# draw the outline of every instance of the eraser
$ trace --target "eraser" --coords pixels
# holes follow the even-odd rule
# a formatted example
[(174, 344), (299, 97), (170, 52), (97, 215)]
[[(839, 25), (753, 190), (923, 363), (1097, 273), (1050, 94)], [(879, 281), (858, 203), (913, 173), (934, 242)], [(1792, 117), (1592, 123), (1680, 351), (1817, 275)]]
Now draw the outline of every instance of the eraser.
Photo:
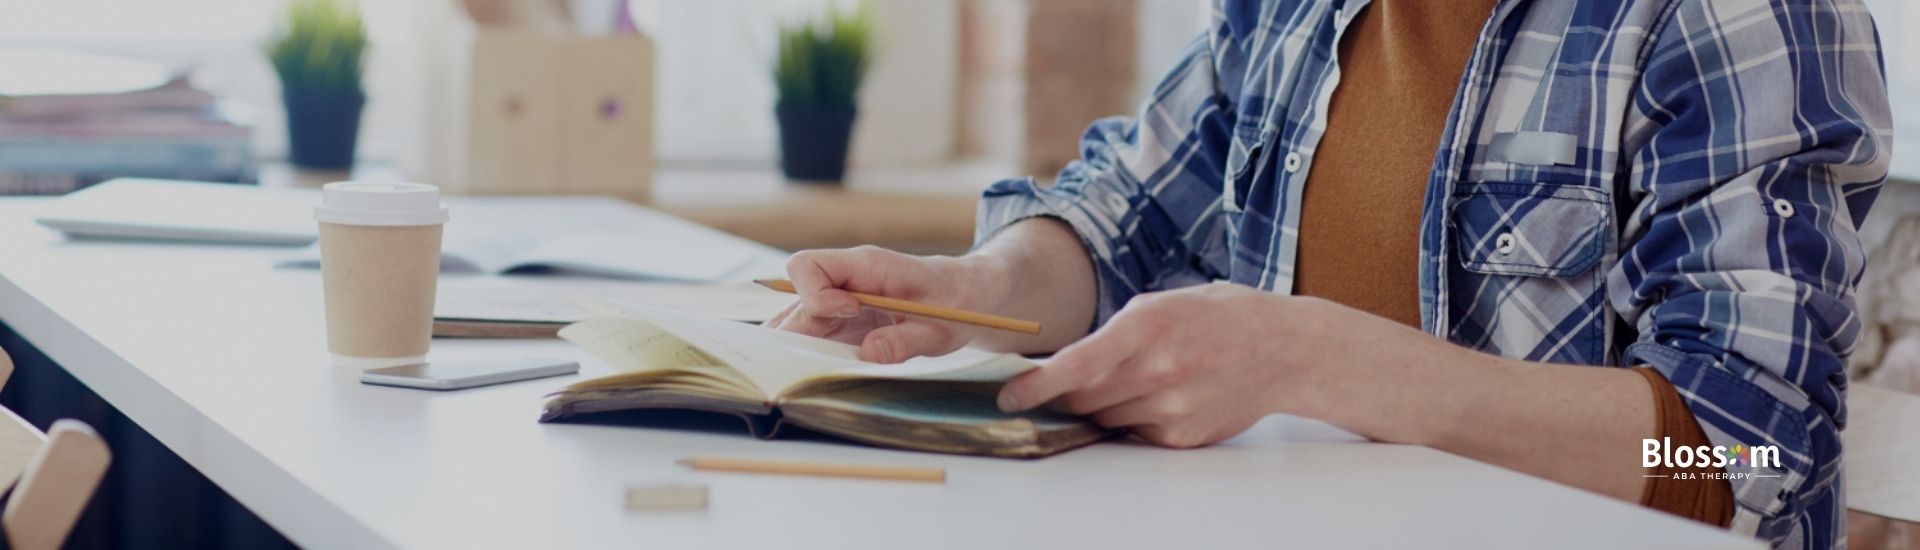
[(703, 511), (707, 509), (709, 496), (708, 487), (704, 484), (671, 483), (667, 484), (637, 485), (627, 487), (625, 500), (627, 512), (658, 512)]

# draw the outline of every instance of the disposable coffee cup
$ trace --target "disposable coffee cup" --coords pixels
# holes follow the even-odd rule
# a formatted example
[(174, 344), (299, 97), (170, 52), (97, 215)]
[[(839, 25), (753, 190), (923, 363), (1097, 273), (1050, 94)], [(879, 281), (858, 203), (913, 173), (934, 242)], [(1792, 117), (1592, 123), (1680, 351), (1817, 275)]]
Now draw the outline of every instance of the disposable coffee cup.
[(336, 366), (363, 369), (422, 363), (429, 349), (443, 227), (448, 218), (448, 209), (441, 202), (437, 186), (415, 183), (347, 182), (329, 183), (323, 187), (321, 204), (314, 210), (319, 229), (328, 347)]

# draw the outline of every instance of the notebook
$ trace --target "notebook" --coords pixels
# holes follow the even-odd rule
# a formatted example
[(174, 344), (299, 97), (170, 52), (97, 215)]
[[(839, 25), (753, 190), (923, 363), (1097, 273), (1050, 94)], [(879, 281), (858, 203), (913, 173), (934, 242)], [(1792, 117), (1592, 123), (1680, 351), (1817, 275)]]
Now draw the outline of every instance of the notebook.
[(923, 357), (896, 364), (874, 364), (858, 360), (855, 346), (768, 328), (653, 309), (637, 308), (572, 324), (559, 333), (613, 366), (617, 374), (577, 382), (549, 396), (541, 421), (590, 420), (593, 416), (628, 411), (659, 411), (738, 416), (749, 433), (764, 439), (778, 437), (789, 426), (877, 446), (932, 452), (1003, 457), (1043, 457), (1075, 448), (1115, 435), (1085, 418), (1043, 409), (1011, 414), (999, 411), (994, 400), (1003, 381), (1038, 366), (1022, 356), (965, 349), (939, 357)]
[[(753, 262), (760, 250), (735, 238), (711, 231), (679, 231), (670, 235), (623, 232), (583, 232), (548, 236), (485, 230), (471, 224), (462, 231), (447, 231), (443, 236), (441, 269), (443, 273), (523, 274), (532, 273), (571, 274), (621, 279), (696, 282), (717, 281)], [(321, 261), (317, 244), (275, 264), (281, 267), (318, 268)]]
[(318, 196), (312, 190), (264, 189), (251, 185), (131, 178), (120, 178), (103, 182), (54, 200), (34, 218), (37, 223), (72, 236), (297, 246), (315, 242), (318, 232), (311, 213)]
[(435, 305), (434, 336), (439, 337), (523, 338), (555, 338), (562, 327), (595, 316), (581, 303), (589, 299), (629, 307), (651, 307), (704, 317), (754, 323), (765, 322), (795, 300), (792, 296), (774, 292), (746, 281), (723, 282), (706, 284), (533, 277), (472, 277), (450, 276), (440, 278)]

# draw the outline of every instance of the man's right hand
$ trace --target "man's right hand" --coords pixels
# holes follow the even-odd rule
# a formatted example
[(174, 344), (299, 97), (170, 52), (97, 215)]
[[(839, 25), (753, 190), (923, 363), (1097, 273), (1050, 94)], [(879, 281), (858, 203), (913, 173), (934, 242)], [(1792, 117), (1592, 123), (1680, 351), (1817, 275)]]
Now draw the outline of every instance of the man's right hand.
[[(1095, 282), (1090, 259), (1078, 236), (1063, 222), (1050, 218), (1033, 218), (1010, 225), (966, 256), (914, 256), (870, 246), (849, 249), (800, 251), (791, 258), (786, 269), (801, 299), (767, 322), (766, 326), (860, 345), (860, 358), (874, 362), (899, 362), (916, 356), (944, 354), (969, 345), (1002, 352), (1051, 353), (1086, 334), (1095, 310)], [(1044, 329), (1036, 336), (977, 327), (861, 307), (847, 291), (853, 291), (1040, 322)]]
[(975, 339), (981, 329), (965, 325), (862, 307), (848, 291), (858, 292), (974, 311), (988, 311), (990, 303), (979, 295), (983, 286), (977, 273), (971, 272), (967, 259), (939, 256), (914, 256), (870, 246), (847, 249), (802, 251), (791, 256), (786, 268), (800, 299), (767, 322), (766, 326), (859, 345), (861, 360), (890, 363), (922, 355), (940, 355), (959, 349)]

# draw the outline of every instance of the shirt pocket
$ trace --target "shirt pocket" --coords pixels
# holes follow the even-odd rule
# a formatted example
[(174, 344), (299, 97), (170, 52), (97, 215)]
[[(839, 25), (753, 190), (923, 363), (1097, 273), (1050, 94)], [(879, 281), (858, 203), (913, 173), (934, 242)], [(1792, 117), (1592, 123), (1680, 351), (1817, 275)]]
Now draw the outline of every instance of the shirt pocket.
[(1590, 270), (1603, 257), (1609, 232), (1607, 197), (1595, 188), (1533, 183), (1501, 182), (1463, 183), (1456, 191), (1451, 213), (1455, 246), (1461, 267), (1472, 272), (1491, 275), (1567, 278), (1578, 276)]
[(1493, 181), (1458, 184), (1450, 205), (1452, 252), (1445, 288), (1450, 339), (1481, 351), (1533, 361), (1573, 364), (1604, 364), (1608, 362), (1607, 334), (1609, 322), (1603, 285), (1604, 270), (1596, 266), (1604, 260), (1611, 237), (1609, 198), (1595, 187), (1534, 182)]

